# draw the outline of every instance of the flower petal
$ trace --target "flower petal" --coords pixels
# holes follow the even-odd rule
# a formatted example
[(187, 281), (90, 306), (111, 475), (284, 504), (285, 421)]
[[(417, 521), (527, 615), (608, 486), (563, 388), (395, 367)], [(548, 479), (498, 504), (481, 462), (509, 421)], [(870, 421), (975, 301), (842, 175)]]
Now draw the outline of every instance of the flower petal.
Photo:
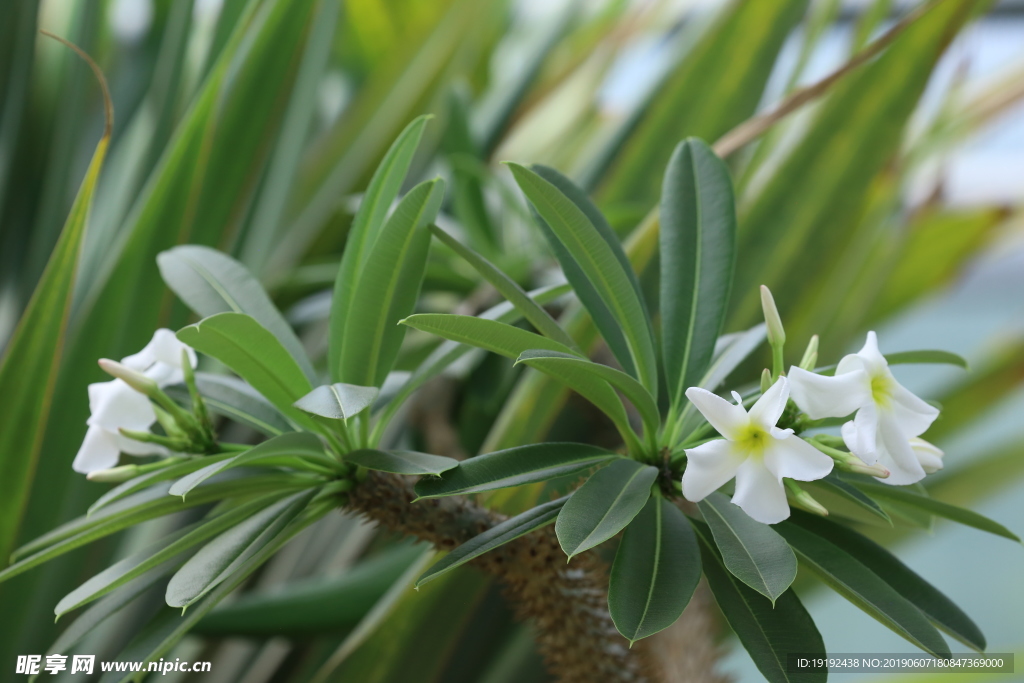
[(782, 415), (789, 399), (790, 391), (789, 383), (785, 377), (779, 377), (777, 381), (761, 396), (751, 408), (748, 414), (751, 422), (759, 425), (766, 431), (770, 431), (775, 426)]
[(687, 463), (682, 479), (683, 496), (692, 502), (698, 502), (733, 478), (747, 456), (732, 443), (725, 439), (716, 439), (691, 449), (686, 449)]
[(750, 419), (742, 406), (733, 404), (707, 390), (696, 387), (691, 387), (685, 392), (687, 397), (715, 429), (726, 438), (731, 439), (738, 438), (750, 423)]
[(795, 436), (789, 436), (782, 439), (770, 439), (766, 445), (764, 464), (780, 481), (784, 477), (801, 481), (813, 481), (827, 476), (833, 470), (834, 460), (800, 438)]
[(760, 459), (749, 458), (739, 469), (736, 475), (735, 492), (731, 501), (740, 507), (753, 519), (764, 524), (772, 524), (783, 521), (791, 515), (784, 486)]
[(842, 427), (841, 432), (844, 441), (851, 452), (867, 464), (872, 465), (878, 461), (879, 457), (878, 428), (879, 413), (874, 403), (869, 403), (858, 411), (853, 421), (846, 422)]
[(99, 426), (90, 426), (76, 455), (72, 464), (73, 470), (80, 473), (87, 474), (94, 471), (111, 468), (117, 465), (119, 457), (119, 449), (115, 439), (115, 435)]
[(859, 408), (872, 402), (869, 378), (863, 370), (856, 370), (832, 377), (827, 377), (794, 367), (790, 371), (789, 378), (792, 401), (812, 419), (819, 419), (827, 417), (843, 417), (852, 413)]
[(878, 373), (888, 368), (888, 362), (881, 353), (878, 346), (877, 336), (874, 331), (868, 331), (865, 343), (861, 350), (856, 354), (863, 362), (868, 374), (873, 375)]
[(891, 410), (900, 430), (908, 438), (917, 436), (925, 432), (938, 416), (940, 411), (915, 395), (893, 379), (890, 391), (892, 400)]
[(115, 431), (121, 427), (136, 430), (147, 430), (156, 420), (155, 412), (147, 397), (135, 391), (120, 379), (107, 382), (89, 384), (88, 389), (91, 415), (86, 424), (100, 426), (110, 431)]
[(187, 352), (191, 366), (196, 367), (196, 354), (191, 348), (179, 341), (172, 331), (162, 327), (155, 332), (150, 342), (138, 353), (123, 358), (121, 362), (130, 368), (140, 371), (145, 371), (155, 364), (159, 363), (179, 369), (182, 367), (181, 358), (181, 353), (183, 349)]
[(912, 450), (927, 474), (933, 473), (943, 468), (943, 460), (944, 452), (940, 449), (932, 444), (920, 438), (911, 438), (910, 443)]
[(878, 463), (890, 470), (890, 476), (886, 478), (876, 478), (881, 482), (892, 485), (906, 485), (914, 483), (924, 478), (926, 473), (921, 463), (913, 451), (909, 440), (902, 432), (891, 415), (881, 414), (879, 422), (879, 456)]

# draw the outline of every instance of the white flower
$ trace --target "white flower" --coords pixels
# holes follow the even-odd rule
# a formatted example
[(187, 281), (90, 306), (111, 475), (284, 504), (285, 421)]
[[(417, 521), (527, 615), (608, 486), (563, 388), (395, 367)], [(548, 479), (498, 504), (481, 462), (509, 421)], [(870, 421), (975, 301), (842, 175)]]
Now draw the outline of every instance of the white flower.
[[(112, 381), (90, 384), (88, 390), (91, 416), (87, 420), (88, 430), (72, 466), (75, 471), (85, 473), (116, 467), (120, 452), (137, 455), (165, 454), (167, 450), (158, 445), (136, 441), (120, 434), (119, 428), (138, 431), (147, 431), (156, 420), (156, 414), (148, 398), (132, 389), (122, 380), (116, 379)], [(196, 367), (196, 356), (193, 350), (180, 342), (170, 330), (160, 328), (143, 350), (121, 360), (122, 364), (145, 375), (162, 386), (183, 382), (182, 349), (186, 351), (191, 366)]]
[(779, 429), (776, 425), (784, 410), (789, 397), (789, 386), (786, 377), (782, 377), (757, 400), (748, 413), (743, 407), (739, 395), (734, 392), (735, 405), (708, 391), (693, 386), (685, 394), (714, 428), (726, 438), (713, 440), (686, 451), (688, 462), (682, 478), (683, 496), (693, 502), (700, 501), (734, 477), (736, 481), (732, 502), (740, 507), (753, 519), (766, 524), (773, 524), (788, 518), (790, 514), (783, 478), (810, 481), (826, 477), (833, 468), (833, 460), (793, 434), (791, 429)]
[(842, 437), (852, 453), (869, 465), (877, 463), (890, 470), (890, 477), (878, 480), (895, 485), (907, 485), (918, 481), (926, 475), (925, 459), (931, 467), (938, 458), (931, 452), (923, 452), (920, 458), (910, 440), (924, 433), (939, 414), (938, 410), (913, 394), (895, 380), (885, 358), (879, 351), (875, 332), (869, 332), (864, 346), (858, 353), (845, 356), (839, 363), (834, 377), (828, 377), (792, 367), (789, 376), (792, 387), (792, 397), (797, 406), (813, 419), (829, 417), (844, 417), (856, 411), (855, 418), (842, 426)]

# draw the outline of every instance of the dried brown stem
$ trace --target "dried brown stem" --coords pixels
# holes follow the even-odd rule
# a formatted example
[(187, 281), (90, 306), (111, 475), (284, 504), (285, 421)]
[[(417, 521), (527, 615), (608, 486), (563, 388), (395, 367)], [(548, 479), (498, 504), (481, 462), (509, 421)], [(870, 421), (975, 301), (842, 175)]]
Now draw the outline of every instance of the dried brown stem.
[(726, 157), (754, 140), (791, 113), (828, 92), (832, 86), (848, 74), (876, 56), (897, 39), (907, 28), (945, 0), (932, 0), (909, 13), (882, 35), (865, 47), (847, 62), (824, 78), (810, 85), (795, 91), (769, 111), (753, 117), (738, 125), (716, 141), (713, 146), (714, 151), (721, 157)]

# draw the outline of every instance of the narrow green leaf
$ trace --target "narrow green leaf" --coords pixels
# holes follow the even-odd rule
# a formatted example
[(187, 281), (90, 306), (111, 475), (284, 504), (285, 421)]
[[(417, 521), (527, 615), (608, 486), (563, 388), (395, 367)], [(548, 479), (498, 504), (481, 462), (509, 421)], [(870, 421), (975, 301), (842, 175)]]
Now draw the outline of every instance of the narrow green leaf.
[(772, 527), (753, 520), (723, 494), (715, 492), (697, 504), (713, 534), (726, 568), (745, 584), (771, 600), (773, 604), (792, 585), (797, 573), (797, 560), (791, 547)]
[(544, 349), (573, 355), (572, 349), (559, 342), (502, 322), (481, 317), (449, 314), (416, 314), (402, 320), (401, 324), (440, 336), (446, 339), (484, 349), (515, 360), (524, 352), (531, 349)]
[(822, 487), (852, 502), (861, 508), (879, 517), (892, 526), (892, 521), (889, 515), (871, 498), (845, 480), (841, 479), (836, 473), (832, 472), (824, 478), (813, 483)]
[(680, 510), (661, 496), (652, 496), (641, 511), (626, 528), (611, 570), (608, 599), (609, 610), (617, 630), (632, 643), (671, 626), (684, 611), (701, 577), (700, 551), (693, 530)]
[(610, 311), (624, 334), (639, 381), (653, 394), (657, 394), (657, 373), (654, 347), (650, 322), (632, 270), (620, 246), (615, 249), (584, 212), (558, 187), (534, 171), (510, 162), (509, 166), (518, 184), (540, 215), (562, 243)]
[[(155, 661), (164, 655), (219, 603), (294, 536), (327, 513), (330, 508), (322, 508), (316, 512), (309, 512), (298, 517), (265, 545), (259, 548), (228, 577), (210, 592), (198, 605), (191, 609), (185, 615), (171, 614), (152, 628), (146, 630), (121, 653), (125, 661), (141, 661), (145, 669), (146, 663)], [(103, 677), (102, 683), (114, 682), (127, 683), (135, 674), (122, 676), (116, 673), (111, 677)]]
[(721, 332), (728, 307), (735, 263), (736, 219), (732, 184), (727, 167), (702, 140), (690, 138), (676, 146), (666, 171), (662, 189), (660, 223), (662, 349), (672, 405), (677, 410), (684, 402), (684, 393), (690, 386), (696, 386), (711, 362), (716, 342)]
[(373, 470), (406, 475), (438, 475), (459, 466), (459, 461), (452, 458), (410, 451), (393, 450), (387, 451), (368, 449), (362, 449), (347, 453), (342, 457), (346, 461)]
[[(273, 405), (249, 384), (234, 377), (198, 372), (195, 375), (197, 386), (207, 406), (211, 411), (240, 423), (268, 436), (276, 436), (294, 429)], [(184, 399), (188, 394), (182, 386), (179, 395)]]
[[(451, 341), (445, 341), (411, 374), (406, 382), (389, 401), (378, 425), (385, 425), (412, 393), (430, 379), (438, 375), (466, 353), (475, 350), (473, 346)], [(503, 323), (516, 323), (522, 315), (508, 302), (503, 302), (481, 313), (479, 317)], [(569, 285), (559, 285), (532, 291), (528, 294), (539, 304), (547, 303), (569, 292)]]
[(596, 546), (612, 537), (626, 526), (642, 509), (651, 495), (651, 488), (658, 476), (657, 468), (644, 465), (633, 460), (620, 459), (599, 470), (574, 492), (559, 514), (555, 529), (561, 547), (569, 558)]
[(269, 544), (304, 510), (314, 493), (304, 492), (287, 498), (264, 509), (224, 532), (209, 542), (182, 566), (169, 581), (165, 595), (165, 600), (170, 607), (186, 607), (194, 603), (232, 575), (261, 549)]
[(727, 570), (713, 540), (711, 530), (703, 523), (691, 520), (700, 542), (703, 560), (703, 570), (715, 599), (733, 630), (761, 673), (769, 683), (824, 683), (827, 679), (827, 671), (790, 673), (788, 669), (788, 655), (792, 653), (805, 653), (825, 656), (824, 644), (812, 618), (791, 588), (779, 597), (774, 604), (762, 595), (746, 586)]
[(0, 415), (0, 557), (7, 557), (16, 541), (49, 416), (61, 359), (77, 269), (93, 195), (109, 142), (109, 136), (105, 134), (98, 144), (57, 242), (29, 303), (3, 352), (0, 362), (0, 383), (6, 396), (19, 399), (6, 401)]
[(858, 479), (854, 482), (857, 487), (870, 495), (909, 505), (946, 519), (1019, 542), (1020, 538), (1004, 526), (978, 513), (933, 499), (915, 492), (911, 489), (865, 481)]
[(208, 318), (220, 313), (230, 312), (247, 314), (275, 336), (297, 363), (310, 381), (316, 381), (316, 374), (300, 340), (273, 303), (261, 285), (241, 263), (217, 250), (197, 245), (182, 245), (160, 253), (157, 257), (157, 264), (164, 281), (200, 318)]
[(570, 377), (574, 375), (573, 370), (580, 370), (608, 383), (623, 393), (639, 412), (644, 423), (645, 433), (652, 439), (660, 427), (660, 416), (655, 398), (639, 382), (620, 370), (576, 356), (553, 351), (527, 350), (519, 356), (517, 363), (523, 363), (557, 378)]
[(866, 537), (847, 527), (795, 510), (792, 522), (828, 540), (857, 559), (923, 612), (936, 626), (966, 645), (980, 652), (986, 648), (986, 640), (978, 626), (957, 606), (947, 597), (917, 574), (886, 549)]
[(250, 315), (237, 313), (220, 313), (180, 330), (176, 336), (185, 344), (224, 363), (292, 420), (315, 430), (315, 425), (310, 417), (293, 406), (294, 402), (311, 391), (313, 387), (296, 362), (276, 338)]
[(106, 492), (89, 507), (87, 515), (91, 515), (104, 507), (125, 497), (163, 481), (180, 477), (204, 468), (214, 463), (236, 457), (236, 453), (228, 453), (219, 455), (192, 458), (141, 475), (124, 482)]
[[(626, 338), (614, 314), (571, 253), (537, 210), (533, 208), (534, 217), (573, 290), (588, 313), (601, 336), (626, 372), (635, 377), (637, 373)], [(568, 197), (589, 220), (608, 243), (629, 277), (635, 278), (635, 271), (618, 243), (618, 238), (599, 209), (590, 201), (585, 192), (575, 185), (572, 181), (553, 169), (538, 165), (534, 170)], [(636, 282), (636, 291), (640, 291)]]
[(923, 650), (937, 656), (948, 656), (950, 651), (945, 641), (918, 608), (855, 557), (833, 543), (790, 522), (783, 522), (774, 527), (787, 540), (800, 557), (823, 581), (856, 606), (902, 637)]
[(486, 553), (502, 545), (553, 522), (568, 499), (565, 497), (534, 507), (495, 526), (461, 545), (450, 552), (424, 573), (415, 584), (417, 588)]
[(465, 260), (488, 282), (518, 310), (527, 321), (536, 328), (539, 333), (570, 348), (575, 352), (579, 351), (574, 341), (543, 308), (539, 305), (513, 280), (488, 260), (433, 224), (430, 228), (434, 236)]
[(430, 498), (454, 495), (462, 495), (522, 485), (578, 473), (620, 456), (591, 445), (572, 443), (543, 443), (510, 448), (474, 457), (459, 463), (458, 467), (445, 472), (439, 479), (423, 478), (416, 485), (416, 493), (421, 498)]
[(187, 501), (166, 495), (170, 485), (160, 485), (133, 495), (106, 507), (94, 516), (77, 518), (16, 550), (15, 558), (22, 558), (0, 572), (0, 581), (5, 581), (70, 551), (145, 521), (232, 496), (307, 488), (318, 483), (307, 480), (300, 483), (277, 476), (267, 477), (249, 477), (235, 481), (221, 482), (205, 486)]
[(325, 465), (330, 466), (330, 458), (326, 455), (319, 439), (313, 434), (306, 432), (291, 432), (269, 439), (246, 451), (231, 458), (217, 461), (190, 473), (174, 482), (167, 494), (186, 498), (188, 493), (210, 478), (224, 471), (240, 466), (262, 464), (273, 464), (279, 461), (289, 462), (294, 459), (300, 465), (303, 457), (313, 461), (326, 461)]
[(317, 387), (305, 396), (295, 402), (294, 406), (305, 412), (325, 418), (337, 420), (345, 420), (357, 414), (372, 405), (379, 393), (379, 389), (375, 387), (368, 387), (339, 383)]
[(968, 363), (963, 357), (951, 352), (940, 350), (915, 350), (885, 354), (886, 361), (891, 365), (902, 364), (946, 364), (968, 369)]
[(346, 324), (356, 296), (357, 284), (372, 247), (378, 237), (386, 215), (401, 188), (429, 117), (421, 116), (412, 121), (394, 141), (375, 172), (354, 217), (335, 284), (330, 321), (329, 360), (331, 377), (336, 380), (341, 379), (341, 363)]
[(116, 563), (88, 580), (62, 598), (54, 609), (55, 615), (59, 617), (113, 591), (150, 570), (243, 521), (280, 498), (280, 495), (272, 495), (240, 506), (206, 520), (193, 524), (174, 532), (145, 548)]
[(237, 636), (265, 638), (277, 636), (306, 637), (323, 632), (342, 632), (354, 627), (424, 552), (422, 544), (402, 543), (383, 550), (359, 561), (339, 575), (319, 575), (288, 582), (287, 585), (249, 592), (228, 604), (219, 607), (197, 625), (193, 632), (199, 635), (216, 637)]
[(358, 293), (344, 312), (345, 323), (336, 380), (363, 386), (380, 386), (391, 370), (406, 330), (397, 323), (412, 312), (418, 297), (430, 243), (430, 234), (426, 227), (435, 220), (444, 196), (444, 183), (440, 178), (417, 185), (401, 201), (368, 251), (355, 286)]

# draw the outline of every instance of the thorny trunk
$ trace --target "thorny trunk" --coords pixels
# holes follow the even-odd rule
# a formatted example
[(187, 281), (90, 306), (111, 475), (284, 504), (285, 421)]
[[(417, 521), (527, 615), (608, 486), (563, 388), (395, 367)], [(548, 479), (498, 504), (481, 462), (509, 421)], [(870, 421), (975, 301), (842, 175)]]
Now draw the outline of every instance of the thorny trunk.
[[(593, 552), (583, 553), (567, 565), (551, 525), (499, 547), (475, 561), (476, 566), (503, 582), (509, 603), (519, 618), (532, 620), (536, 630), (538, 647), (550, 672), (562, 683), (626, 682), (633, 683), (719, 683), (722, 679), (713, 671), (718, 655), (713, 639), (713, 619), (707, 607), (707, 594), (700, 591), (676, 625), (656, 637), (638, 642), (631, 651), (626, 640), (617, 633), (607, 609), (607, 568)], [(428, 541), (441, 549), (451, 549), (504, 520), (504, 516), (459, 497), (422, 500), (412, 505), (416, 496), (410, 482), (402, 477), (374, 472), (350, 494), (350, 506), (387, 528)]]

